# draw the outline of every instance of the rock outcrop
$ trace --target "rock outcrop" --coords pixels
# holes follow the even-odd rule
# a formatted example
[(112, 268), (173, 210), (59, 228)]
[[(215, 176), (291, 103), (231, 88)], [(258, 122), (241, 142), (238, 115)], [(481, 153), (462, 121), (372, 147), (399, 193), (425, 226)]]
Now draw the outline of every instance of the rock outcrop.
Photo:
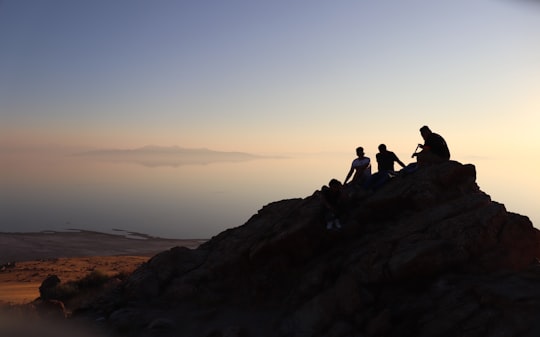
[(451, 161), (440, 165), (421, 169), (411, 174), (394, 178), (377, 191), (363, 193), (352, 200), (340, 231), (326, 231), (321, 214), (321, 202), (317, 196), (274, 202), (264, 207), (244, 225), (223, 232), (196, 249), (174, 248), (156, 255), (137, 270), (112, 293), (106, 294), (77, 316), (92, 317), (123, 336), (370, 336), (470, 336), (540, 336), (540, 268), (536, 259), (540, 254), (540, 236), (527, 217), (508, 212), (502, 204), (495, 202), (477, 186), (475, 167)]

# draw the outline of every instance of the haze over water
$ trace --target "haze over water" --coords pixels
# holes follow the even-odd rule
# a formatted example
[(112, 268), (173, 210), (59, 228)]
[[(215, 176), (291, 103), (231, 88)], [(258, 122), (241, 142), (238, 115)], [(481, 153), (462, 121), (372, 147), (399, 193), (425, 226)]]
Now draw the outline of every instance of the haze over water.
[[(353, 155), (343, 153), (331, 154), (291, 155), (281, 158), (268, 158), (237, 162), (220, 162), (208, 164), (189, 164), (174, 166), (169, 164), (148, 166), (135, 162), (113, 161), (101, 161), (94, 158), (57, 155), (42, 156), (30, 155), (2, 155), (0, 185), (2, 189), (0, 216), (1, 232), (30, 232), (34, 231), (79, 229), (114, 233), (116, 229), (170, 238), (209, 238), (226, 229), (242, 225), (264, 205), (281, 199), (307, 197), (333, 177), (343, 180)], [(483, 159), (476, 162), (478, 182), (482, 190), (491, 195), (492, 199), (506, 205), (508, 210), (526, 215), (537, 225), (540, 220), (540, 213), (535, 204), (540, 196), (538, 180), (531, 181), (525, 176), (505, 176), (497, 169), (498, 161)], [(408, 155), (398, 154), (405, 163), (409, 162)]]

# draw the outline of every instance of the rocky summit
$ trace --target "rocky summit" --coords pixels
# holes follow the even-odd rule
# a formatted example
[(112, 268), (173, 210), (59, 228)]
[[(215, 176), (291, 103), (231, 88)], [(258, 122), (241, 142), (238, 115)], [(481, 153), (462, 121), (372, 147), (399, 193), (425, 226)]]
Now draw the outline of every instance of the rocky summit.
[(153, 336), (234, 337), (269, 336), (298, 337), (302, 336), (349, 337), (372, 336), (418, 337), (540, 336), (540, 266), (536, 258), (540, 256), (540, 236), (527, 217), (509, 212), (476, 185), (476, 171), (473, 165), (451, 161), (393, 178), (376, 191), (359, 191), (350, 201), (340, 230), (327, 230), (322, 212), (322, 203), (317, 194), (304, 198), (279, 201), (265, 206), (242, 226), (224, 231), (196, 249), (176, 247), (156, 255), (138, 269), (116, 288), (73, 314), (73, 318), (90, 319), (113, 335), (142, 337)]

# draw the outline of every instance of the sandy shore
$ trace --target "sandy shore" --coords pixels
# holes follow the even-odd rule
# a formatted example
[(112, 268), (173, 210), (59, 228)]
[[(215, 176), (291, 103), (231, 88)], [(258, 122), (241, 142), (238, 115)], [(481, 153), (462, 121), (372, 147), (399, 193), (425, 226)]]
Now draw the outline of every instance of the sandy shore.
[(116, 235), (87, 231), (51, 232), (33, 233), (0, 233), (0, 302), (23, 303), (31, 301), (39, 296), (38, 288), (43, 280), (49, 275), (55, 274), (64, 282), (78, 279), (94, 270), (110, 274), (122, 272), (130, 272), (156, 254), (176, 246), (184, 246), (190, 248), (196, 248), (206, 240), (182, 240), (155, 238), (136, 233), (128, 233), (128, 235)]

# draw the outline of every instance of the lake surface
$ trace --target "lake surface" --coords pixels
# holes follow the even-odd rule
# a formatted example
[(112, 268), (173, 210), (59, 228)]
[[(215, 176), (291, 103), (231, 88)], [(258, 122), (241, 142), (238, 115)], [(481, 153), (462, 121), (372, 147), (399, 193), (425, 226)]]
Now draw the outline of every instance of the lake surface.
[[(117, 230), (142, 233), (158, 237), (188, 239), (209, 238), (226, 229), (244, 224), (251, 216), (268, 203), (284, 199), (309, 196), (332, 178), (343, 180), (353, 157), (347, 154), (294, 155), (282, 158), (272, 158), (235, 162), (217, 162), (205, 164), (178, 164), (170, 163), (149, 165), (144, 163), (100, 161), (89, 158), (60, 155), (43, 156), (14, 154), (2, 156), (0, 164), (0, 232), (25, 232), (78, 229), (113, 233)], [(462, 163), (472, 162), (477, 166), (478, 183), (483, 191), (491, 195), (492, 199), (506, 205), (508, 210), (528, 216), (536, 224), (540, 223), (540, 211), (537, 206), (540, 195), (540, 183), (536, 176), (509, 175), (493, 168), (500, 167), (497, 160), (482, 160), (470, 161), (457, 159)]]

